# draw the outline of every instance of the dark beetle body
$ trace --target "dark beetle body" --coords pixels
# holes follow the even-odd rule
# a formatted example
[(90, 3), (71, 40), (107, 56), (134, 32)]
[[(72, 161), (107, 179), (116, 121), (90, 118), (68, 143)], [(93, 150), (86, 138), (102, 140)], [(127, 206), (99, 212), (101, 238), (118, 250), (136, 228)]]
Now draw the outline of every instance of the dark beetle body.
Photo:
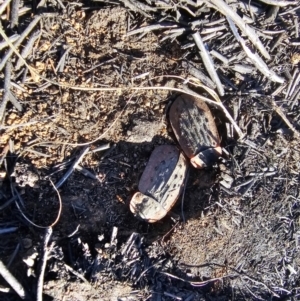
[(187, 162), (185, 158), (175, 146), (167, 145), (163, 145), (155, 148), (142, 175), (138, 186), (139, 190), (133, 197), (130, 204), (131, 211), (137, 216), (149, 222), (154, 222), (163, 218), (174, 205), (176, 202), (182, 190), (187, 170)]
[(182, 94), (175, 100), (170, 109), (169, 115), (171, 126), (180, 145), (186, 156), (191, 159), (191, 163), (194, 167), (201, 168), (211, 165), (218, 157), (221, 153), (220, 140), (218, 132), (212, 115), (207, 105), (199, 99), (185, 94)]

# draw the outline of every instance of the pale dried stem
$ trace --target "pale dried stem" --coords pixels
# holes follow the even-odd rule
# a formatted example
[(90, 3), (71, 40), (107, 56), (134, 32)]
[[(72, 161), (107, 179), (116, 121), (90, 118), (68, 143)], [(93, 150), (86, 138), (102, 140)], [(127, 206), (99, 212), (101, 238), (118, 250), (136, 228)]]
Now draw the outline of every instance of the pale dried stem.
[(84, 147), (80, 154), (78, 156), (75, 161), (70, 167), (63, 177), (59, 180), (57, 184), (55, 185), (56, 189), (60, 188), (63, 184), (69, 177), (76, 168), (80, 163), (85, 155), (87, 154), (89, 150), (89, 146), (85, 146), (87, 147)]
[(227, 16), (227, 19), (231, 29), (236, 39), (238, 40), (246, 54), (256, 68), (269, 79), (272, 81), (280, 83), (284, 83), (284, 78), (280, 77), (277, 75), (271, 70), (268, 67), (264, 62), (256, 53), (252, 52), (250, 48), (247, 46), (245, 41), (239, 34), (236, 27), (231, 18)]
[(1, 4), (0, 9), (0, 15), (2, 15), (5, 10), (11, 1), (12, 0), (6, 0)]
[(23, 287), (19, 282), (10, 272), (6, 267), (2, 261), (0, 259), (0, 274), (6, 281), (14, 290), (19, 296), (22, 300), (26, 299), (27, 294), (26, 293)]
[(44, 276), (47, 262), (48, 258), (48, 255), (50, 251), (48, 245), (49, 242), (53, 231), (52, 228), (53, 227), (50, 227), (46, 229), (45, 237), (44, 238), (43, 251), (43, 255), (41, 259), (41, 263), (40, 272), (37, 285), (37, 301), (42, 301), (43, 299), (43, 295), (42, 297), (43, 292)]
[(244, 34), (250, 39), (253, 44), (262, 54), (265, 58), (269, 60), (270, 56), (266, 49), (263, 45), (255, 31), (245, 23), (239, 15), (234, 11), (233, 11), (231, 7), (223, 1), (221, 0), (209, 0), (208, 2), (214, 5), (217, 10), (223, 14), (225, 16), (231, 18)]
[(275, 6), (285, 7), (286, 6), (293, 5), (297, 5), (299, 1), (294, 1), (278, 0), (260, 0), (260, 2), (264, 2), (263, 3)]
[[(3, 69), (7, 61), (11, 56), (13, 53), (14, 51), (16, 54), (16, 48), (20, 46), (20, 45), (23, 41), (38, 23), (41, 20), (42, 16), (35, 16), (35, 17), (23, 32), (15, 43), (14, 45), (9, 41), (11, 40), (5, 39), (7, 38), (5, 34), (2, 27), (0, 27), (1, 28), (0, 32), (2, 36), (6, 41), (9, 44), (10, 48), (8, 52), (6, 53), (1, 61), (0, 66), (0, 71)], [(22, 58), (22, 57), (18, 52), (18, 56)]]
[(216, 71), (212, 60), (210, 55), (203, 42), (199, 33), (200, 32), (196, 32), (192, 34), (192, 36), (196, 44), (199, 49), (202, 60), (206, 69), (212, 80), (216, 85), (219, 93), (222, 97), (224, 94), (224, 90), (222, 84)]

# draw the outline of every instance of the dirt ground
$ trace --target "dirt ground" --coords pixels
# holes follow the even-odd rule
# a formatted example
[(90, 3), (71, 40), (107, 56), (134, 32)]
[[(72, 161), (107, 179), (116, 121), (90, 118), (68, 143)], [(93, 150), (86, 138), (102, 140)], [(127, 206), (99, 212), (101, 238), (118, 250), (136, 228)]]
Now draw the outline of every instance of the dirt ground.
[[(59, 198), (50, 181), (57, 183), (64, 175), (73, 159), (89, 144), (91, 150), (83, 159), (79, 166), (90, 172), (90, 178), (76, 169), (58, 190), (63, 205), (58, 223), (54, 226), (51, 241), (52, 249), (49, 256), (45, 275), (44, 300), (155, 300), (297, 300), (300, 295), (299, 266), (300, 222), (299, 179), (300, 163), (299, 140), (275, 111), (268, 96), (275, 92), (275, 86), (253, 74), (247, 82), (236, 79), (234, 85), (238, 91), (227, 85), (222, 101), (247, 136), (243, 140), (231, 134), (231, 124), (217, 107), (210, 106), (220, 133), (224, 155), (213, 167), (203, 170), (190, 169), (184, 195), (168, 216), (153, 225), (135, 218), (129, 210), (130, 199), (137, 190), (138, 181), (155, 146), (163, 144), (177, 144), (168, 120), (168, 108), (177, 95), (176, 91), (161, 89), (123, 89), (130, 87), (178, 87), (178, 77), (188, 78), (187, 70), (181, 65), (183, 60), (192, 61), (201, 69), (198, 49), (183, 50), (181, 38), (162, 40), (163, 36), (158, 30), (140, 35), (126, 36), (128, 29), (147, 25), (141, 16), (120, 5), (86, 1), (74, 1), (61, 13), (59, 1), (49, 1), (46, 14), (36, 30), (40, 30), (32, 52), (27, 58), (28, 63), (39, 71), (41, 79), (21, 66), (14, 80), (22, 89), (13, 86), (12, 90), (22, 106), (21, 112), (9, 103), (0, 130), (0, 149), (5, 158), (0, 166), (0, 229), (16, 228), (0, 236), (0, 257), (34, 300), (45, 230), (56, 218), (59, 210)], [(275, 99), (295, 128), (299, 130), (299, 102), (292, 106), (286, 101), (283, 90)], [(16, 295), (0, 277), (0, 300), (16, 300)], [(65, 88), (43, 81), (43, 77), (88, 89)], [(285, 63), (278, 54), (275, 69)], [(108, 143), (110, 147), (102, 151), (92, 151)], [(63, 68), (59, 68), (59, 62), (64, 53), (65, 59)], [(120, 88), (105, 92), (93, 88)], [(265, 85), (264, 94), (256, 92)]]

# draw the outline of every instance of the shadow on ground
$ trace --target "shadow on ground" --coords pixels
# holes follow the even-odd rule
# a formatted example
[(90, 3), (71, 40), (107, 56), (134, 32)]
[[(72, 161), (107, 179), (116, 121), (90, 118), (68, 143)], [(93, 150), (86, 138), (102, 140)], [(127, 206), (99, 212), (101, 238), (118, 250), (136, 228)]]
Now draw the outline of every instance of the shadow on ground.
[[(135, 218), (129, 210), (130, 197), (137, 191), (137, 184), (154, 146), (173, 142), (160, 136), (155, 136), (149, 143), (119, 142), (107, 152), (94, 154), (97, 164), (90, 169), (86, 161), (82, 166), (98, 176), (99, 180), (90, 179), (75, 171), (59, 190), (62, 198), (63, 208), (59, 222), (54, 228), (53, 239), (54, 245), (48, 264), (45, 280), (45, 294), (49, 294), (49, 300), (59, 300), (59, 295), (71, 296), (76, 300), (93, 296), (107, 300), (143, 300), (151, 296), (151, 300), (172, 300), (177, 297), (186, 300), (244, 300), (292, 298), (295, 293), (289, 288), (298, 283), (295, 267), (297, 251), (291, 243), (295, 238), (296, 227), (292, 224), (299, 216), (299, 202), (291, 196), (282, 200), (282, 182), (267, 175), (253, 175), (251, 156), (258, 154), (244, 145), (237, 145), (233, 153), (234, 159), (221, 160), (215, 167), (205, 170), (191, 169), (185, 192), (183, 206), (179, 200), (171, 214), (155, 224), (148, 224)], [(25, 221), (13, 203), (1, 211), (1, 221), (4, 226), (18, 227), (17, 232), (6, 234), (1, 243), (1, 256), (28, 291), (34, 296), (38, 261), (44, 230), (37, 229)], [(20, 197), (19, 201), (21, 210), (36, 224), (46, 226), (55, 219), (58, 209), (58, 198), (49, 184), (48, 175), (52, 174), (51, 178), (55, 183), (62, 177), (66, 169), (53, 173), (56, 168), (36, 170), (23, 160), (16, 164), (12, 178)], [(224, 188), (220, 183), (225, 172), (235, 179), (231, 189)], [(260, 164), (260, 172), (270, 161), (269, 156), (261, 156), (255, 160), (255, 169)], [(3, 182), (2, 205), (10, 196), (10, 187), (8, 182)], [(28, 177), (23, 173), (29, 171), (36, 182), (28, 185)], [(270, 277), (260, 275), (261, 270), (275, 273)], [(29, 258), (33, 260), (32, 268), (27, 264)], [(6, 292), (2, 298), (9, 300), (9, 296)], [(286, 289), (279, 285), (284, 280)], [(272, 197), (269, 192), (268, 187), (272, 187)], [(84, 279), (93, 283), (93, 288)], [(30, 272), (31, 276), (23, 277)], [(245, 148), (248, 152), (245, 158)], [(255, 180), (249, 182), (249, 177)]]

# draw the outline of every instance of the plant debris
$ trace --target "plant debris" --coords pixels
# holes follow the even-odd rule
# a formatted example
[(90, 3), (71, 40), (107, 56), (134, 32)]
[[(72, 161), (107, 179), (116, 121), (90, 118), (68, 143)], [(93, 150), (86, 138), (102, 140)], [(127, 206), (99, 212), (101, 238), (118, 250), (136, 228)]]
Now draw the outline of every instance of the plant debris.
[[(0, 4), (1, 29), (0, 54), (1, 87), (0, 117), (0, 300), (28, 299), (49, 300), (216, 300), (298, 300), (300, 293), (299, 272), (300, 218), (299, 184), (299, 115), (300, 78), (299, 1), (255, 0), (249, 1), (195, 0), (113, 0), (35, 1), (3, 0)], [(214, 165), (202, 170), (191, 170), (184, 186), (183, 197), (166, 217), (154, 224), (148, 224), (135, 218), (129, 209), (130, 200), (138, 190), (139, 180), (154, 149), (161, 145), (178, 145), (167, 117), (178, 92), (200, 97), (210, 108), (220, 136), (222, 156)]]

